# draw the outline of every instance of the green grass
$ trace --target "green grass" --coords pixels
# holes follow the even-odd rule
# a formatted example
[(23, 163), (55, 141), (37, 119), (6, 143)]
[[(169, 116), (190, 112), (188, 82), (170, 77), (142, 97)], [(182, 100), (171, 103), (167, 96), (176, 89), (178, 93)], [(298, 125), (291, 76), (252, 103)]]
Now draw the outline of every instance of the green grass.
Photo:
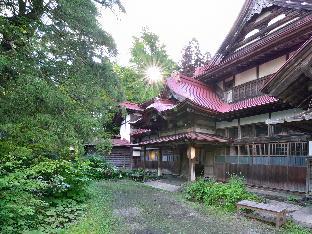
[(88, 202), (87, 211), (86, 213), (77, 223), (62, 231), (59, 233), (74, 234), (82, 234), (89, 233), (87, 234), (97, 233), (95, 234), (104, 233), (110, 233), (117, 221), (113, 216), (112, 211), (111, 203), (113, 198), (112, 191), (108, 190), (104, 187), (105, 183), (101, 182), (93, 182), (89, 187), (89, 192), (91, 197)]
[(290, 221), (289, 221), (285, 224), (284, 225), (282, 229), (282, 233), (297, 234), (311, 234), (312, 232), (312, 230), (307, 228), (302, 227)]

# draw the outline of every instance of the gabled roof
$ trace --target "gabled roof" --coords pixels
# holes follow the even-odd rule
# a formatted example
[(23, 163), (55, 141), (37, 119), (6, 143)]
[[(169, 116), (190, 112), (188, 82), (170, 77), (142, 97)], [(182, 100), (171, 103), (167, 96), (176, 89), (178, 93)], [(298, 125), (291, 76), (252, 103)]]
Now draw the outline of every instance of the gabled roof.
[(174, 97), (181, 102), (175, 107), (181, 106), (188, 102), (203, 108), (207, 111), (215, 113), (227, 113), (237, 111), (254, 107), (259, 106), (270, 104), (278, 101), (276, 98), (266, 95), (251, 98), (241, 101), (234, 103), (226, 103), (220, 99), (212, 87), (192, 78), (181, 75), (178, 77), (171, 77), (167, 79), (167, 86), (171, 91)]
[(293, 56), (289, 58), (285, 64), (269, 79), (263, 88), (262, 91), (266, 93), (279, 98), (286, 102), (288, 102), (293, 105), (298, 105), (302, 104), (307, 106), (309, 103), (309, 98), (312, 99), (312, 90), (309, 91), (309, 86), (312, 86), (312, 37), (304, 43), (296, 52)]
[[(303, 33), (311, 34), (312, 28), (312, 15), (305, 15), (297, 12), (293, 17), (291, 24), (286, 23), (276, 27), (278, 30), (273, 29), (271, 33), (262, 34), (244, 45), (241, 49), (234, 49), (239, 40), (242, 36), (244, 28), (249, 21), (266, 9), (273, 7), (277, 7), (285, 9), (285, 11), (291, 9), (294, 11), (312, 11), (312, 4), (310, 1), (298, 0), (247, 0), (242, 8), (240, 13), (233, 26), (214, 57), (210, 62), (197, 71), (196, 76), (201, 80), (207, 73), (211, 74), (221, 69), (224, 69), (225, 65), (234, 66), (233, 64), (237, 64), (250, 58), (248, 56), (253, 57), (257, 54), (261, 54), (266, 50), (273, 47), (282, 45), (282, 41), (286, 37), (292, 37), (292, 32), (299, 31)], [(283, 31), (279, 29), (283, 27)], [(279, 50), (283, 50), (282, 46)]]
[(155, 99), (155, 101), (148, 106), (147, 105), (146, 110), (150, 109), (154, 109), (159, 112), (163, 112), (163, 111), (172, 109), (176, 106), (176, 102), (172, 101), (174, 100), (162, 99)]
[(135, 136), (142, 135), (142, 134), (151, 132), (151, 130), (149, 129), (144, 129), (138, 128), (140, 129), (136, 129), (132, 131), (130, 135), (133, 136)]
[(222, 109), (224, 104), (217, 95), (211, 87), (206, 85), (202, 82), (196, 80), (192, 78), (181, 75), (175, 77), (171, 77), (167, 79), (167, 84), (168, 88), (172, 91), (174, 97), (181, 102), (187, 99), (194, 103), (198, 105), (206, 108), (212, 111), (218, 111)]
[(127, 110), (138, 111), (142, 111), (144, 110), (139, 104), (126, 101), (121, 103), (120, 102), (120, 106), (126, 108)]
[(220, 143), (224, 143), (228, 142), (228, 140), (212, 134), (201, 133), (195, 132), (188, 132), (186, 133), (182, 133), (171, 135), (159, 137), (155, 139), (144, 141), (139, 143), (139, 145), (153, 145), (182, 141), (180, 142), (186, 141), (215, 143), (213, 144)]
[(112, 145), (116, 147), (120, 146), (124, 146), (126, 147), (130, 146), (130, 142), (125, 139), (117, 138), (113, 139), (112, 140)]
[(217, 54), (223, 54), (230, 48), (227, 48), (229, 45), (234, 44), (235, 41), (239, 36), (246, 23), (255, 15), (259, 15), (264, 9), (273, 6), (275, 6), (300, 10), (312, 10), (312, 3), (308, 1), (304, 0), (291, 0), (293, 1), (287, 0), (247, 0), (243, 6), (239, 15), (227, 36), (218, 50)]

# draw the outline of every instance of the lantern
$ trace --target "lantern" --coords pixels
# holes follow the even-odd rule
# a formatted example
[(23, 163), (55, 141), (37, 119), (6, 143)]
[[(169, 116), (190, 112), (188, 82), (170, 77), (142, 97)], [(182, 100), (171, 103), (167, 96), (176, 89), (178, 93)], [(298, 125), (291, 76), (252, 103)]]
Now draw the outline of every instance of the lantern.
[(196, 155), (196, 152), (195, 147), (191, 146), (189, 147), (188, 148), (188, 152), (187, 152), (189, 160), (190, 159), (194, 159)]
[(156, 156), (156, 154), (154, 150), (153, 150), (149, 152), (149, 157), (151, 161), (154, 161)]

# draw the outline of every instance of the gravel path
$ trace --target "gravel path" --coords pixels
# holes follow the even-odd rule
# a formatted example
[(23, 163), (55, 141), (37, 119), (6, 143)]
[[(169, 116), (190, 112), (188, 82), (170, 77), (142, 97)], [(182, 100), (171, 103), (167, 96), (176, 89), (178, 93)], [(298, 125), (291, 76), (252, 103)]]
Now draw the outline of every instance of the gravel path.
[(241, 217), (238, 218), (235, 214), (225, 214), (211, 208), (203, 208), (202, 205), (186, 201), (182, 197), (180, 193), (174, 193), (160, 190), (141, 184), (128, 181), (122, 181), (118, 182), (107, 182), (106, 189), (112, 190), (114, 197), (112, 205), (114, 210), (113, 214), (119, 219), (120, 223), (115, 233), (174, 233), (232, 233), (275, 233), (276, 229), (273, 226)]

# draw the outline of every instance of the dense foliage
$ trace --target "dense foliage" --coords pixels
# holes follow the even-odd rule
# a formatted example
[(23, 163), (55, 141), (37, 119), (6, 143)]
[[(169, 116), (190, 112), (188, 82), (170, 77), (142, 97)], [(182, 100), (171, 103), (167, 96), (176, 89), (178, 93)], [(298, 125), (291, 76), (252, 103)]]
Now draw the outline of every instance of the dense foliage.
[(40, 228), (49, 232), (48, 227), (57, 228), (76, 219), (82, 209), (79, 204), (85, 199), (85, 186), (90, 179), (88, 175), (89, 163), (80, 159), (83, 152), (83, 143), (97, 139), (99, 148), (105, 151), (110, 149), (110, 135), (114, 129), (111, 121), (119, 101), (124, 98), (120, 90), (120, 83), (108, 58), (116, 53), (114, 41), (99, 25), (96, 19), (97, 9), (95, 2), (109, 8), (117, 3), (123, 9), (118, 0), (78, 0), (70, 1), (64, 0), (46, 1), (42, 0), (24, 1), (0, 1), (0, 233), (17, 233)]
[(227, 183), (220, 183), (212, 180), (208, 180), (200, 179), (194, 182), (189, 184), (185, 189), (186, 198), (192, 200), (203, 202), (208, 205), (221, 207), (232, 212), (236, 207), (237, 202), (244, 200), (257, 200), (257, 197), (251, 193), (247, 191), (246, 186), (241, 178), (236, 177), (232, 177)]
[(148, 84), (148, 83), (144, 78), (142, 74), (138, 72), (134, 69), (130, 67), (125, 67), (117, 65), (114, 66), (114, 71), (115, 71), (119, 78), (124, 91), (124, 94), (127, 101), (138, 103), (142, 103), (155, 97), (160, 94), (160, 90), (161, 84)]

